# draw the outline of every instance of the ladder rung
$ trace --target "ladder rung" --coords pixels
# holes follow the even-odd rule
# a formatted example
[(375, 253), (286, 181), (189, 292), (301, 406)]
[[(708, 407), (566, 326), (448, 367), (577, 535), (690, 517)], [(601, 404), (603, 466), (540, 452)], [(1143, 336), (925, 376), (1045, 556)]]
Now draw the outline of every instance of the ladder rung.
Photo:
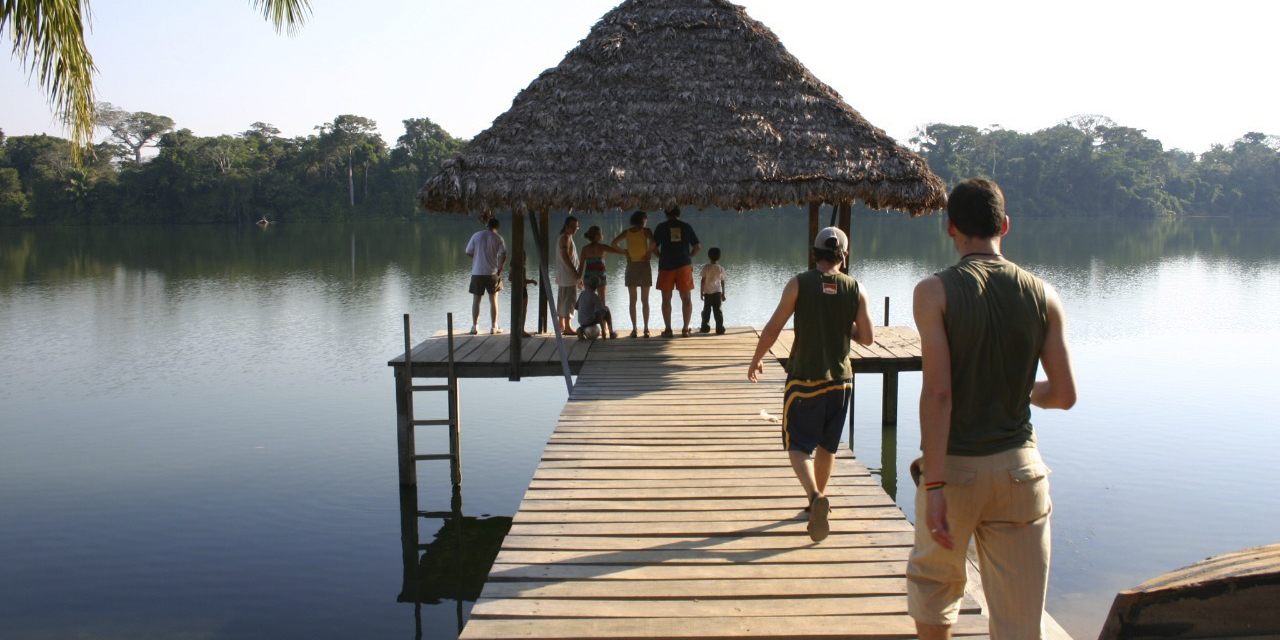
[(454, 420), (448, 419), (439, 419), (437, 420), (414, 420), (410, 422), (414, 425), (421, 426), (435, 426), (452, 425)]
[(457, 514), (451, 511), (420, 511), (417, 513), (418, 517), (431, 518), (449, 518)]
[(423, 454), (419, 455), (414, 455), (413, 459), (418, 461), (429, 460), (451, 460), (455, 457), (450, 454)]
[(446, 391), (451, 390), (452, 386), (446, 384), (444, 385), (426, 385), (412, 386), (411, 391)]

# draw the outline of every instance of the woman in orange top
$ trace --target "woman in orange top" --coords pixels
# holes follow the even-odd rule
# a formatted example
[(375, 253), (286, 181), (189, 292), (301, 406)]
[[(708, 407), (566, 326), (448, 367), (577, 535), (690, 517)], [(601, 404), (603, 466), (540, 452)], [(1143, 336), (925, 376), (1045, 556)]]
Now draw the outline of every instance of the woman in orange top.
[(630, 315), (633, 328), (631, 338), (637, 337), (636, 314), (637, 290), (641, 292), (644, 326), (644, 337), (649, 338), (648, 320), (649, 316), (649, 290), (652, 285), (652, 273), (651, 262), (654, 246), (653, 232), (647, 227), (647, 214), (643, 211), (636, 211), (630, 216), (631, 227), (625, 230), (614, 239), (611, 244), (615, 249), (623, 249), (618, 245), (625, 240), (625, 251), (628, 260), (626, 268), (624, 283), (628, 287), (630, 304)]

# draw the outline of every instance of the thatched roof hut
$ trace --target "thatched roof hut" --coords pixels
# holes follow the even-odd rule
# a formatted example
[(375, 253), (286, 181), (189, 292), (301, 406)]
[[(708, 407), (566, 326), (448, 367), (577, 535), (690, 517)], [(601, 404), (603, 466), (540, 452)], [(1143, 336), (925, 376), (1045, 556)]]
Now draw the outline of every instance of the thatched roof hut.
[(787, 52), (771, 29), (747, 16), (743, 8), (722, 0), (627, 0), (604, 16), (558, 66), (545, 71), (515, 98), (512, 106), (427, 182), (418, 196), (424, 209), (474, 214), (503, 209), (530, 211), (636, 209), (655, 210), (677, 205), (739, 209), (860, 201), (875, 209), (891, 208), (918, 215), (941, 209), (945, 203), (944, 185), (923, 160), (872, 125)]

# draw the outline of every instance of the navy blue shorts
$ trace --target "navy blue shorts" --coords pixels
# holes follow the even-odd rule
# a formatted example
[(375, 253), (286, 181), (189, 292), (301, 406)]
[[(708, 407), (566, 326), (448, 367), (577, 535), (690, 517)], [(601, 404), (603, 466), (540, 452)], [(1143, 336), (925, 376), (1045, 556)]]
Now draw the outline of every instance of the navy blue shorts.
[(852, 396), (853, 384), (852, 379), (838, 380), (808, 380), (788, 379), (784, 393), (784, 406), (782, 426), (783, 447), (787, 450), (796, 450), (811, 455), (818, 446), (833, 454), (837, 452)]

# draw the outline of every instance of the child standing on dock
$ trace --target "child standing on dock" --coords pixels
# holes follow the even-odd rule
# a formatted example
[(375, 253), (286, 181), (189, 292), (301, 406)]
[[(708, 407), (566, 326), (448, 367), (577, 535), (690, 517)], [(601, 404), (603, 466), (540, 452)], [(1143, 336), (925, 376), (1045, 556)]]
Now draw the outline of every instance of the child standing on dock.
[(610, 338), (617, 338), (617, 333), (613, 329), (611, 313), (598, 294), (601, 284), (599, 276), (591, 275), (584, 279), (585, 287), (578, 297), (576, 308), (580, 325), (578, 335), (580, 339), (594, 339), (597, 333), (601, 339)]
[(591, 226), (583, 236), (590, 242), (581, 249), (581, 275), (584, 280), (589, 277), (596, 277), (599, 283), (597, 293), (602, 301), (607, 301), (608, 270), (606, 260), (607, 253), (625, 255), (624, 251), (602, 242), (603, 235), (600, 226)]
[(717, 246), (708, 250), (709, 263), (702, 268), (700, 289), (703, 302), (702, 317), (700, 333), (710, 333), (710, 316), (714, 313), (717, 336), (726, 333), (721, 307), (721, 303), (727, 298), (726, 291), (726, 273), (719, 263), (721, 256), (721, 251)]
[(873, 344), (874, 336), (867, 306), (867, 294), (858, 281), (840, 271), (848, 256), (848, 237), (837, 227), (827, 227), (815, 237), (813, 253), (817, 268), (796, 275), (785, 286), (781, 300), (762, 332), (748, 371), (748, 380), (756, 382), (758, 373), (763, 372), (762, 360), (777, 339), (790, 317), (795, 314), (794, 339), (787, 367), (782, 428), (782, 439), (793, 469), (809, 500), (808, 533), (813, 541), (822, 541), (829, 533), (830, 500), (824, 493), (830, 478), (853, 391), (852, 370), (850, 360), (851, 340), (863, 345)]

